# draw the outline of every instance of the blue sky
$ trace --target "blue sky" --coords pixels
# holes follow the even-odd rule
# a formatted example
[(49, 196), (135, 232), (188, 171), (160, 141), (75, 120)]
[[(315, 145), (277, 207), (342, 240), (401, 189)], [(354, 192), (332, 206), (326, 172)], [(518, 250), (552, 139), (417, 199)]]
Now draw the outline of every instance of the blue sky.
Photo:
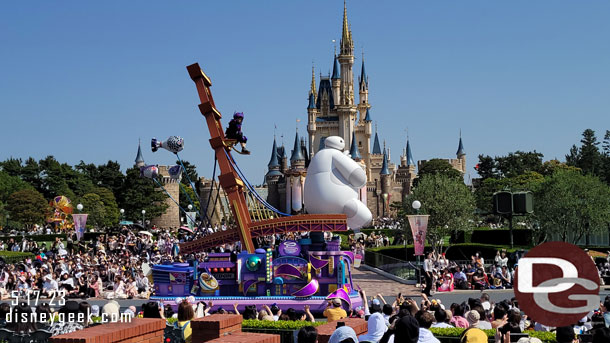
[[(147, 163), (166, 164), (175, 160), (168, 151), (150, 152), (149, 139), (180, 135), (186, 139), (181, 158), (196, 163), (200, 174), (211, 176), (213, 159), (207, 128), (197, 108), (198, 96), (184, 66), (197, 62), (212, 79), (216, 104), (227, 119), (236, 110), (245, 111), (244, 129), (252, 155), (236, 158), (252, 183), (261, 183), (270, 155), (274, 124), (288, 147), (292, 145), (297, 117), (301, 119), (300, 132), (305, 133), (307, 96), (313, 59), (317, 74), (330, 72), (334, 39), (340, 39), (343, 1), (305, 1), (61, 1), (22, 1), (0, 4), (0, 135), (3, 139), (0, 157), (41, 158), (50, 154), (67, 163), (118, 161), (124, 166), (132, 166), (140, 137)], [(558, 158), (563, 160), (571, 145), (578, 142), (583, 129), (593, 128), (601, 139), (610, 125), (610, 46), (607, 41), (610, 34), (610, 1), (348, 1), (348, 14), (356, 47), (355, 76), (359, 75), (362, 48), (369, 77), (371, 113), (392, 152), (393, 162), (398, 162), (408, 128), (415, 160), (455, 156), (460, 128), (467, 154), (469, 173), (473, 176), (478, 154), (503, 155), (516, 150), (543, 152), (545, 159)]]

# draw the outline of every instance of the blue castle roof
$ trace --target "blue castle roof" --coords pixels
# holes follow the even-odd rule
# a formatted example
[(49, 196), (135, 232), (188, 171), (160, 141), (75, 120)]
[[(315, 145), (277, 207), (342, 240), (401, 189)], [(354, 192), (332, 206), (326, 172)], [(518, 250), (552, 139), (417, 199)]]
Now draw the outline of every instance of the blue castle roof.
[(459, 144), (458, 148), (457, 153), (456, 153), (458, 157), (462, 155), (465, 155), (465, 152), (462, 141), (462, 140), (461, 136), (459, 140)]
[(388, 162), (386, 150), (384, 148), (383, 155), (383, 159), (382, 168), (380, 172), (380, 175), (390, 175), (390, 172), (388, 166)]
[(316, 108), (315, 101), (314, 97), (315, 98), (313, 93), (310, 93), (309, 96), (309, 100), (307, 109), (314, 109)]
[(377, 132), (375, 134), (373, 149), (372, 154), (382, 154), (382, 152), (380, 146), (379, 140)]
[(354, 130), (352, 137), (352, 139), (350, 151), (351, 158), (355, 160), (361, 160), (362, 158), (359, 152), (359, 151), (356, 139), (355, 131)]
[(292, 162), (297, 161), (301, 161), (305, 160), (305, 159), (302, 153), (299, 143), (300, 142), (298, 132), (297, 130), (295, 137), (294, 147), (292, 153), (290, 160)]
[(340, 69), (336, 54), (334, 58), (333, 69), (331, 79), (340, 79)]
[(367, 107), (365, 118), (364, 120), (368, 122), (372, 121), (370, 114), (370, 112), (368, 108)]
[(320, 109), (321, 107), (321, 100), (323, 96), (321, 96), (325, 93), (329, 94), (328, 95), (329, 103), (331, 109), (335, 107), (334, 100), (331, 83), (329, 79), (328, 78), (325, 78), (321, 79), (319, 87), (317, 100), (316, 104), (316, 108)]
[(140, 144), (139, 142), (137, 154), (135, 161), (136, 165), (143, 164), (145, 164), (142, 153)]
[(365, 69), (364, 58), (362, 61), (361, 74), (359, 82), (360, 87), (362, 87), (362, 85), (364, 82), (367, 87), (368, 85), (368, 78), (366, 74)]
[(280, 166), (277, 149), (276, 139), (274, 138), (271, 156), (268, 166), (269, 169), (273, 168), (278, 167)]
[(406, 154), (407, 164), (408, 166), (415, 165), (415, 163), (412, 154), (409, 140), (407, 138)]

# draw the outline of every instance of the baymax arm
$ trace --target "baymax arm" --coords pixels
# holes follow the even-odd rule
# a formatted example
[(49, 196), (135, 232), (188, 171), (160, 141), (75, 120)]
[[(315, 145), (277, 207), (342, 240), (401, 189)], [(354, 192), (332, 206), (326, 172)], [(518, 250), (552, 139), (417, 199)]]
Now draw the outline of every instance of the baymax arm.
[(366, 174), (359, 164), (354, 161), (349, 157), (343, 154), (333, 154), (333, 159), (332, 164), (339, 172), (349, 183), (352, 187), (357, 188), (363, 187), (366, 183)]

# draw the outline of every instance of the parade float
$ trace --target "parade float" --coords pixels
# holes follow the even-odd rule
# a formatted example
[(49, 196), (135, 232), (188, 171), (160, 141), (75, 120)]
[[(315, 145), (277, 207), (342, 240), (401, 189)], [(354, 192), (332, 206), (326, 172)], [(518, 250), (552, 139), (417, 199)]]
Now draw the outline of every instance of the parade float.
[[(215, 106), (210, 88), (211, 82), (196, 63), (186, 68), (197, 87), (201, 102), (199, 109), (205, 118), (211, 136), (210, 143), (215, 153), (215, 163), (220, 169), (218, 181), (226, 195), (235, 225), (224, 231), (215, 232), (198, 239), (180, 244), (180, 252), (185, 255), (208, 250), (228, 243), (241, 242), (242, 253), (209, 253), (205, 261), (154, 265), (152, 271), (154, 294), (151, 299), (174, 304), (178, 298), (193, 297), (198, 301), (213, 301), (215, 311), (220, 307), (231, 309), (236, 302), (240, 310), (249, 305), (276, 305), (283, 310), (290, 308), (301, 309), (308, 304), (312, 312), (322, 312), (330, 299), (340, 298), (345, 309), (355, 308), (361, 305), (362, 301), (352, 279), (353, 268), (359, 265), (361, 257), (349, 251), (341, 251), (339, 235), (325, 241), (325, 232), (338, 232), (368, 224), (371, 216), (369, 211), (354, 200), (367, 179), (360, 166), (348, 158), (344, 160), (325, 151), (315, 162), (318, 153), (312, 160), (309, 168), (316, 171), (316, 180), (327, 180), (305, 183), (304, 197), (323, 199), (325, 194), (317, 193), (329, 189), (320, 182), (345, 183), (342, 197), (326, 198), (339, 202), (338, 206), (325, 206), (316, 213), (298, 214), (283, 213), (269, 205), (256, 191), (248, 181), (231, 155), (235, 142), (225, 137), (220, 120), (222, 116)], [(280, 241), (274, 248), (255, 248), (253, 238), (290, 233), (302, 239)], [(343, 150), (343, 142), (338, 140), (331, 148)], [(329, 171), (326, 179), (321, 177), (323, 170)], [(341, 165), (321, 166), (329, 163), (340, 163)]]

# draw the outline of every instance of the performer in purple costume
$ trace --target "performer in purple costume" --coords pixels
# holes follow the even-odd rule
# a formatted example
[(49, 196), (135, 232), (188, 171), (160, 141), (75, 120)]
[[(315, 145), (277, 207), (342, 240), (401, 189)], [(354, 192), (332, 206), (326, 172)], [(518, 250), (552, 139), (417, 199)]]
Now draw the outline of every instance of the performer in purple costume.
[(246, 148), (247, 137), (242, 133), (241, 129), (244, 116), (243, 112), (235, 112), (232, 119), (229, 123), (229, 125), (225, 133), (226, 138), (230, 139), (234, 139), (241, 144), (242, 148), (242, 153), (246, 154), (250, 153)]

